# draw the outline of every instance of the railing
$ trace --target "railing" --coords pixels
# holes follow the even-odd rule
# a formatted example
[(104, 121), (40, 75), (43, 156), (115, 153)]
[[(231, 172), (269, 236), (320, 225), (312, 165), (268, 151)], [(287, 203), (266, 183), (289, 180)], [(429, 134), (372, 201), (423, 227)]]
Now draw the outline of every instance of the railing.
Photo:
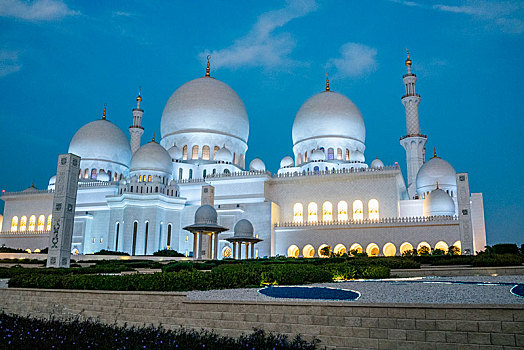
[(0, 236), (11, 236), (28, 235), (26, 236), (33, 235), (46, 235), (50, 233), (50, 230), (31, 231), (25, 230), (27, 231), (0, 231)]
[[(118, 186), (119, 182), (111, 181), (91, 181), (87, 182), (79, 181), (77, 186), (80, 188), (103, 187), (107, 187)], [(1, 195), (5, 196), (8, 195), (8, 196), (29, 195), (37, 194), (54, 193), (54, 189), (49, 189), (41, 190), (36, 189), (26, 192), (25, 190), (21, 191), (9, 192), (5, 192)]]
[(205, 178), (199, 178), (187, 179), (177, 180), (178, 183), (197, 183), (204, 182), (210, 179), (227, 178), (236, 177), (253, 177), (262, 175), (266, 175), (271, 176), (271, 173), (267, 171), (238, 171), (240, 172), (226, 173), (207, 174)]
[(376, 220), (365, 219), (361, 220), (354, 220), (352, 219), (344, 221), (328, 221), (306, 222), (289, 222), (275, 223), (274, 227), (296, 227), (319, 226), (336, 226), (359, 225), (391, 224), (410, 224), (423, 223), (446, 222), (458, 222), (458, 216), (431, 216), (429, 217), (412, 217), (390, 218), (383, 218)]
[(390, 166), (387, 166), (379, 168), (358, 168), (327, 170), (311, 171), (307, 171), (297, 172), (299, 171), (285, 173), (281, 173), (272, 175), (273, 178), (281, 178), (301, 176), (316, 176), (338, 174), (343, 174), (366, 173), (374, 173), (387, 171), (396, 170), (400, 169), (398, 165), (394, 165)]
[(418, 137), (427, 138), (427, 135), (419, 134), (409, 134), (404, 136), (403, 136), (399, 139), (402, 140), (406, 138), (413, 137)]

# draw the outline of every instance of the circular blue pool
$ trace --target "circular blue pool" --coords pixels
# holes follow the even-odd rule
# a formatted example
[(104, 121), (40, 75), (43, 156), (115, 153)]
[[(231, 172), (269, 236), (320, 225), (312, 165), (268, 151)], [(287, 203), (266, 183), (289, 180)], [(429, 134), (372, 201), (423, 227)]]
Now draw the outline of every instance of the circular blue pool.
[(519, 285), (515, 285), (510, 291), (512, 293), (518, 296), (523, 297), (524, 297), (524, 284), (517, 284)]
[(285, 286), (271, 286), (259, 290), (259, 293), (263, 295), (275, 298), (307, 299), (328, 300), (341, 300), (352, 301), (357, 299), (360, 297), (360, 293), (355, 291), (343, 289), (323, 287)]

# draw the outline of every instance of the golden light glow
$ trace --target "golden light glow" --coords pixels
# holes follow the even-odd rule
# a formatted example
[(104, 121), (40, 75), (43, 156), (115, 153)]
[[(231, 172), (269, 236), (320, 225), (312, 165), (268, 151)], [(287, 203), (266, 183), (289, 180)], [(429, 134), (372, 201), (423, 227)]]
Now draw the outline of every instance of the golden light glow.
[(348, 219), (348, 211), (347, 202), (345, 201), (340, 201), (337, 206), (338, 210), (338, 215), (337, 220), (340, 221), (347, 221)]
[(34, 215), (30, 216), (29, 222), (28, 231), (35, 231), (36, 225), (36, 217), (37, 216)]
[(375, 243), (371, 243), (367, 246), (366, 251), (366, 253), (371, 257), (375, 257), (379, 255), (379, 248), (377, 244)]
[(459, 252), (459, 255), (461, 255), (461, 250), (462, 252), (461, 245), (461, 241), (459, 241), (461, 240), (457, 241), (452, 245), (457, 248), (458, 248)]
[(27, 218), (26, 216), (22, 216), (20, 222), (20, 229), (19, 227), (20, 232), (22, 232), (26, 231), (27, 222)]
[(417, 252), (423, 247), (427, 247), (430, 253), (431, 251), (431, 245), (430, 247), (429, 243), (426, 242), (422, 242), (418, 244), (417, 248)]
[(303, 257), (308, 258), (313, 258), (315, 254), (315, 250), (313, 246), (309, 244), (305, 246), (302, 251), (303, 255)]
[(328, 222), (332, 221), (332, 206), (331, 202), (327, 201), (323, 203), (323, 210), (322, 219), (324, 222)]
[(301, 203), (296, 203), (293, 208), (293, 222), (296, 223), (303, 223), (303, 207)]
[(443, 241), (439, 241), (435, 246), (434, 250), (435, 249), (439, 249), (447, 253), (447, 252), (449, 248), (447, 244)]
[(411, 251), (413, 250), (413, 246), (409, 243), (408, 242), (404, 242), (400, 247), (400, 253), (403, 254), (406, 252)]
[(45, 217), (44, 215), (40, 215), (38, 219), (38, 223), (37, 230), (40, 231), (44, 231), (45, 225)]
[(349, 252), (350, 250), (350, 254), (353, 251), (357, 251), (357, 253), (362, 253), (363, 251), (363, 249), (361, 245), (357, 243), (356, 243), (351, 246)]
[(376, 199), (372, 199), (368, 202), (369, 214), (369, 219), (372, 220), (379, 220), (379, 204), (377, 200)]
[(386, 256), (395, 256), (396, 252), (396, 247), (390, 242), (389, 242), (385, 244), (383, 248), (383, 254)]
[(359, 200), (355, 200), (353, 203), (353, 220), (363, 220), (363, 205), (362, 201)]
[(46, 229), (47, 231), (51, 230), (52, 220), (52, 215), (49, 215), (47, 219)]
[(347, 251), (346, 247), (342, 244), (338, 244), (334, 247), (333, 252), (336, 255), (342, 255), (347, 253)]
[(223, 257), (226, 258), (231, 258), (232, 254), (232, 251), (230, 247), (225, 247), (223, 251)]
[(299, 256), (300, 251), (297, 245), (292, 245), (288, 248), (287, 253), (287, 257), (289, 257), (298, 258)]
[(184, 146), (183, 147), (183, 160), (187, 160), (187, 158), (188, 146), (186, 145)]
[(323, 253), (323, 249), (327, 247), (328, 248), (330, 247), (326, 244), (322, 244), (318, 249), (318, 253), (319, 257), (325, 258), (329, 257), (329, 254), (327, 254), (327, 255)]
[(308, 206), (308, 222), (312, 223), (313, 222), (317, 222), (318, 220), (318, 208), (316, 203), (315, 202), (311, 202)]
[(15, 215), (12, 219), (11, 228), (11, 232), (16, 232), (18, 229), (18, 217), (16, 216)]
[(198, 159), (199, 147), (196, 145), (192, 147), (192, 157), (190, 158), (194, 159)]
[(210, 158), (210, 150), (209, 146), (205, 145), (202, 149), (202, 159), (205, 160), (209, 160)]

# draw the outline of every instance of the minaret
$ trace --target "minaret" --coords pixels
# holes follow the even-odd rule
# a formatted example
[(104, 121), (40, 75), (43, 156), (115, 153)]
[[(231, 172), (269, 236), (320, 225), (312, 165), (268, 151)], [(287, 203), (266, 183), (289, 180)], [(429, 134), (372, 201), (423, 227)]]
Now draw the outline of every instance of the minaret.
[(406, 90), (406, 94), (401, 98), (402, 102), (405, 107), (407, 134), (400, 139), (400, 143), (406, 151), (408, 194), (412, 200), (416, 194), (416, 177), (419, 170), (425, 160), (425, 145), (427, 141), (427, 136), (421, 134), (419, 125), (418, 108), (421, 99), (420, 95), (415, 93), (416, 75), (411, 72), (411, 68), (412, 62), (409, 56), (409, 51), (407, 51), (407, 58), (405, 62), (407, 69), (407, 74), (403, 75), (403, 80)]
[(140, 147), (141, 143), (141, 137), (144, 132), (144, 128), (141, 126), (141, 122), (144, 111), (140, 108), (140, 104), (142, 100), (140, 88), (138, 95), (136, 99), (137, 103), (137, 107), (132, 110), (133, 118), (133, 124), (129, 127), (130, 137), (130, 144), (133, 155)]

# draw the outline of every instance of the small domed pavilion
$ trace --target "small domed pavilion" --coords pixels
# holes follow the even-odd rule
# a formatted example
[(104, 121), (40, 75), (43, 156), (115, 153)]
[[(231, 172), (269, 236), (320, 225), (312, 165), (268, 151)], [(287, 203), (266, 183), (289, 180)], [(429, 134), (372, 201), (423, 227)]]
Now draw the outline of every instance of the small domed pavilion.
[[(225, 239), (233, 244), (233, 253), (232, 258), (237, 259), (242, 259), (242, 245), (245, 244), (245, 259), (251, 258), (254, 259), (255, 257), (255, 252), (254, 245), (259, 242), (263, 240), (254, 236), (254, 230), (253, 226), (250, 221), (244, 219), (240, 219), (236, 224), (234, 228), (234, 233), (233, 237)], [(238, 250), (236, 249), (238, 244)]]
[[(206, 204), (199, 207), (195, 213), (195, 217), (194, 224), (185, 227), (182, 229), (189, 231), (194, 234), (193, 257), (195, 260), (204, 259), (211, 259), (216, 260), (218, 257), (218, 235), (222, 232), (227, 231), (228, 229), (217, 224), (217, 211), (210, 205)], [(202, 248), (203, 235), (208, 235), (208, 248), (207, 252)]]

